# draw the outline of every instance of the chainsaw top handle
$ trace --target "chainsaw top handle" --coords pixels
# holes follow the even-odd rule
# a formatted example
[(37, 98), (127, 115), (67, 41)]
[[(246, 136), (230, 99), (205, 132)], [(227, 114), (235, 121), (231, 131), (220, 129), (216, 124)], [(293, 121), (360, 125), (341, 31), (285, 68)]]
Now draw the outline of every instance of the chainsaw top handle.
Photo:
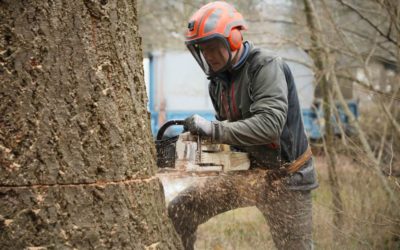
[(170, 126), (179, 125), (184, 125), (184, 120), (170, 120), (162, 125), (159, 130), (157, 134), (156, 140), (161, 140), (165, 132)]

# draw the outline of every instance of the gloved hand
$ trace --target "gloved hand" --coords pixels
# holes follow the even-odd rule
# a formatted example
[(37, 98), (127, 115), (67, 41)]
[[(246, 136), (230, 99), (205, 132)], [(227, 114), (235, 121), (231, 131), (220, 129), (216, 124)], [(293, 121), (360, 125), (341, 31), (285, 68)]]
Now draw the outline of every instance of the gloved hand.
[(211, 122), (200, 116), (196, 114), (185, 119), (184, 129), (189, 132), (193, 134), (208, 137), (212, 137), (212, 122)]

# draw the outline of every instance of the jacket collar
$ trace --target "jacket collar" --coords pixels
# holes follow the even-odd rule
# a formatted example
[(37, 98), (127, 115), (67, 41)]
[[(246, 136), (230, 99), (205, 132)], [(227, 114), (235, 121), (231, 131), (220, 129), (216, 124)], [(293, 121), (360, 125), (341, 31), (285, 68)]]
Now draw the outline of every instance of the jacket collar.
[(235, 71), (239, 69), (243, 66), (247, 59), (250, 53), (251, 46), (252, 47), (253, 47), (251, 43), (247, 41), (243, 42), (244, 50), (241, 56), (236, 64), (232, 67), (231, 71)]

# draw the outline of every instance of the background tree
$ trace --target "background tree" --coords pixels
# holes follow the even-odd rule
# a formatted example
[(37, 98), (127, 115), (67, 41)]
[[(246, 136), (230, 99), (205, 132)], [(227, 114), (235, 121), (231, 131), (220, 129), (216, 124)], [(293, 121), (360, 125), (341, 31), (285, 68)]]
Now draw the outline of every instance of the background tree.
[[(398, 61), (393, 55), (398, 54), (398, 49), (393, 42), (391, 36), (397, 37), (399, 35), (389, 26), (398, 25), (399, 19), (390, 14), (388, 6), (389, 1), (342, 1), (330, 2), (321, 0), (314, 3), (310, 1), (305, 1), (307, 24), (310, 28), (311, 43), (308, 47), (314, 59), (319, 88), (322, 95), (325, 115), (326, 141), (330, 181), (335, 215), (333, 232), (335, 236), (334, 245), (340, 245), (347, 241), (341, 236), (349, 227), (343, 227), (343, 222), (349, 218), (350, 211), (346, 211), (346, 206), (342, 204), (342, 187), (339, 182), (340, 178), (336, 172), (335, 159), (337, 151), (352, 158), (356, 167), (362, 167), (367, 175), (361, 181), (368, 189), (381, 190), (385, 192), (385, 202), (390, 203), (379, 212), (389, 217), (396, 229), (400, 227), (394, 218), (398, 215), (391, 210), (398, 205), (398, 178), (393, 178), (393, 173), (398, 170), (398, 160), (393, 160), (399, 150), (398, 144), (394, 143), (394, 138), (399, 138), (400, 134), (394, 130), (388, 133), (389, 127), (396, 128), (396, 111), (388, 112), (399, 99), (398, 92), (400, 87), (399, 82), (393, 81), (389, 75), (398, 75)], [(338, 104), (355, 131), (350, 135), (344, 132), (343, 125), (335, 121), (335, 126), (339, 127), (341, 140), (337, 140), (331, 136), (332, 122), (331, 115), (326, 115), (333, 110), (334, 117), (339, 121), (339, 114)], [(347, 88), (354, 88), (354, 93), (358, 93), (361, 114), (358, 121), (346, 104), (345, 96)], [(361, 198), (360, 213), (366, 213), (366, 208), (373, 200), (367, 196), (357, 194), (353, 197)], [(310, 17), (318, 25), (310, 26)], [(378, 216), (373, 216), (375, 221), (382, 221)], [(389, 31), (383, 35), (380, 29)], [(374, 134), (383, 132), (377, 138)], [(366, 94), (375, 98), (365, 98)], [(382, 79), (376, 75), (387, 76)], [(391, 65), (389, 70), (388, 63)]]
[(167, 218), (162, 187), (155, 175), (155, 155), (150, 128), (149, 115), (146, 109), (147, 101), (143, 78), (141, 40), (138, 35), (137, 14), (135, 1), (100, 0), (66, 1), (0, 1), (0, 190), (0, 249), (22, 249), (32, 247), (59, 249), (78, 248), (153, 249), (167, 249), (180, 248), (180, 241)]
[(343, 210), (343, 204), (339, 186), (336, 168), (336, 152), (334, 142), (334, 127), (332, 123), (332, 109), (335, 105), (332, 97), (333, 91), (332, 85), (329, 78), (330, 74), (323, 73), (329, 63), (329, 50), (323, 46), (324, 42), (320, 32), (321, 26), (319, 19), (316, 15), (315, 8), (311, 0), (304, 0), (305, 12), (307, 22), (310, 32), (311, 47), (310, 54), (313, 59), (315, 66), (315, 71), (319, 73), (315, 77), (320, 80), (321, 90), (322, 88), (323, 103), (322, 101), (324, 115), (325, 125), (324, 148), (328, 163), (328, 172), (331, 192), (332, 194), (332, 203), (334, 207), (334, 225), (339, 228), (341, 228), (343, 223), (343, 218), (342, 214)]

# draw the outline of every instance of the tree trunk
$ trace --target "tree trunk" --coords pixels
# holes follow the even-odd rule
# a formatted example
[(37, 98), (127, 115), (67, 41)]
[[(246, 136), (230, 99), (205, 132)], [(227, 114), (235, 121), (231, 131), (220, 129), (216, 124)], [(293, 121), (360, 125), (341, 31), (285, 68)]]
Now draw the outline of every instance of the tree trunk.
[(181, 244), (166, 214), (163, 191), (160, 181), (155, 176), (155, 152), (150, 131), (149, 115), (146, 109), (147, 101), (143, 77), (141, 41), (138, 35), (137, 17), (135, 1), (112, 0), (93, 0), (71, 1), (62, 0), (36, 1), (0, 0), (0, 224), (0, 249), (22, 249), (32, 247), (42, 247), (52, 249), (92, 248), (139, 249), (166, 249), (181, 248)]
[(307, 23), (310, 33), (311, 43), (312, 47), (311, 52), (311, 56), (314, 61), (318, 74), (324, 74), (316, 78), (320, 80), (320, 86), (323, 97), (323, 107), (325, 126), (324, 143), (324, 147), (328, 162), (328, 171), (330, 188), (332, 195), (332, 202), (334, 209), (334, 216), (333, 221), (335, 226), (340, 229), (343, 224), (343, 220), (342, 216), (343, 212), (343, 204), (340, 192), (340, 188), (336, 170), (336, 155), (334, 139), (334, 134), (332, 120), (332, 109), (335, 105), (332, 99), (332, 85), (329, 81), (329, 77), (326, 72), (328, 69), (329, 53), (324, 49), (319, 32), (322, 31), (316, 17), (314, 6), (311, 0), (304, 0), (305, 11)]

